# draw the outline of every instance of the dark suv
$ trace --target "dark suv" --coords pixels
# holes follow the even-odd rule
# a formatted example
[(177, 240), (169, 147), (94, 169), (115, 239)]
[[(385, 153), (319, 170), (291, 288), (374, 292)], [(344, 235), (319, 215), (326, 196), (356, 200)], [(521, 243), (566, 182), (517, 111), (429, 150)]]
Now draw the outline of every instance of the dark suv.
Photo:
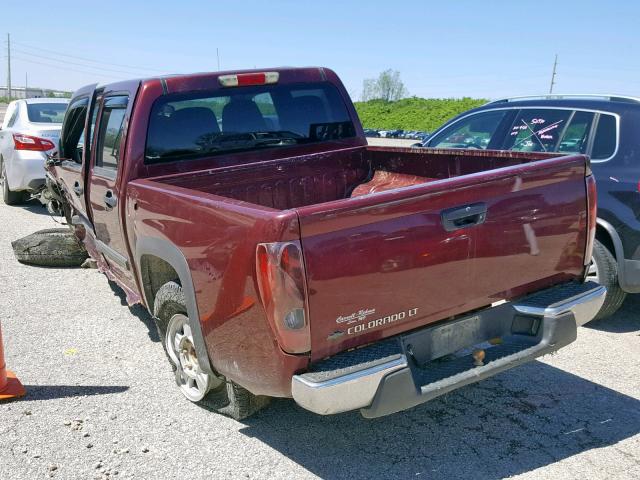
[(608, 291), (605, 302), (597, 318), (602, 318), (612, 314), (621, 306), (627, 293), (640, 293), (640, 98), (610, 95), (548, 95), (533, 97), (520, 97), (498, 100), (461, 114), (448, 122), (417, 146), (440, 148), (490, 149), (522, 151), (584, 153), (591, 156), (591, 166), (597, 180), (598, 196), (598, 219), (593, 261), (589, 271), (590, 277), (607, 287)]

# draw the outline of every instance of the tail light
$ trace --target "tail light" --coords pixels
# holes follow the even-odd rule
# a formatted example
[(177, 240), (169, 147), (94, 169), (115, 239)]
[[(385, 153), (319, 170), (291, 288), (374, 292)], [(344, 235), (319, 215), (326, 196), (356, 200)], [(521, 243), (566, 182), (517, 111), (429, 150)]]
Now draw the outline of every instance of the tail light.
[(279, 72), (258, 72), (256, 73), (249, 73), (225, 75), (219, 76), (218, 80), (221, 86), (226, 87), (248, 86), (257, 85), (274, 84), (278, 82), (279, 78)]
[(289, 353), (304, 353), (310, 351), (310, 330), (307, 315), (307, 306), (305, 300), (305, 271), (301, 247), (298, 241), (285, 242), (263, 243), (258, 245), (256, 255), (257, 276), (259, 290), (268, 319), (282, 349)]
[(588, 210), (588, 232), (584, 263), (586, 266), (591, 262), (596, 229), (597, 209), (597, 198), (596, 181), (593, 175), (586, 176), (586, 183)]
[(55, 148), (55, 144), (49, 140), (38, 137), (28, 135), (20, 134), (13, 134), (14, 145), (16, 150), (44, 151), (50, 150)]

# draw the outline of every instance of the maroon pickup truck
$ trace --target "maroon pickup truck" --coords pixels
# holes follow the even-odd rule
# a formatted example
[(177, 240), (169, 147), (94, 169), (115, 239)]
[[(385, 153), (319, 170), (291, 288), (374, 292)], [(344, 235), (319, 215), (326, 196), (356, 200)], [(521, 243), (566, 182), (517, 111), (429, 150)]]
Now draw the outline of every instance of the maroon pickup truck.
[(587, 156), (485, 151), (384, 148), (368, 146), (352, 103), (336, 74), (327, 68), (284, 68), (268, 70), (180, 75), (85, 87), (74, 94), (64, 121), (58, 158), (48, 162), (49, 187), (100, 270), (125, 290), (129, 304), (143, 303), (153, 314), (179, 386), (189, 401), (214, 403), (221, 412), (243, 419), (264, 405), (269, 397), (291, 397), (302, 407), (323, 415), (359, 409), (366, 418), (398, 412), (565, 346), (576, 339), (577, 327), (592, 319), (604, 300), (605, 289), (585, 279), (594, 237), (596, 214), (595, 184)]

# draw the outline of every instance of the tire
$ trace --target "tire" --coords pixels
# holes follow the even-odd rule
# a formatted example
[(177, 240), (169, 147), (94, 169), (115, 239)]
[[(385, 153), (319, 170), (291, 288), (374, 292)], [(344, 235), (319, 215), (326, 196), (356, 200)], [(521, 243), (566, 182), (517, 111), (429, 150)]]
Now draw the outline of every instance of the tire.
[[(196, 355), (190, 325), (187, 332), (188, 320), (185, 296), (181, 286), (173, 281), (163, 285), (156, 294), (154, 304), (154, 317), (165, 353), (174, 371), (176, 382), (184, 396), (189, 400), (204, 407), (238, 420), (247, 418), (266, 406), (270, 402), (268, 397), (256, 396), (241, 386), (216, 374), (207, 374), (199, 369), (199, 360), (192, 358)], [(192, 354), (183, 354), (186, 350)]]
[(15, 192), (10, 190), (8, 184), (6, 180), (6, 172), (4, 166), (4, 162), (0, 161), (1, 165), (0, 167), (0, 171), (2, 187), (2, 194), (4, 203), (11, 206), (20, 204), (24, 202), (25, 197), (23, 192)]
[(598, 240), (594, 240), (593, 257), (592, 264), (589, 268), (589, 274), (587, 278), (597, 282), (607, 288), (607, 292), (604, 303), (594, 320), (606, 318), (614, 314), (622, 305), (626, 297), (626, 293), (620, 287), (618, 280), (618, 272), (617, 261), (611, 252)]
[(19, 262), (30, 265), (50, 267), (78, 267), (89, 257), (84, 247), (69, 228), (43, 229), (42, 230), (12, 242), (12, 246), (16, 257)]

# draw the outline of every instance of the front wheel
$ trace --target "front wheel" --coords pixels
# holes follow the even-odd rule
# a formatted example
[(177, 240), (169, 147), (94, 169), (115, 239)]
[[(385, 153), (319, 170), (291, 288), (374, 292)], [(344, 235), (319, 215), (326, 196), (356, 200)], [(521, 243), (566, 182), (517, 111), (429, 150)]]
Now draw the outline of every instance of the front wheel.
[(233, 382), (219, 375), (205, 372), (202, 368), (195, 346), (192, 328), (188, 317), (184, 293), (181, 286), (175, 282), (168, 282), (157, 291), (154, 306), (154, 313), (160, 337), (169, 360), (175, 370), (175, 380), (183, 395), (189, 400), (238, 420), (244, 419), (253, 414), (268, 404), (268, 397), (257, 396)]
[(594, 319), (599, 319), (608, 317), (614, 314), (622, 305), (626, 297), (626, 293), (621, 288), (618, 281), (618, 274), (617, 261), (611, 252), (598, 240), (594, 240), (593, 257), (589, 269), (587, 279), (600, 284), (606, 287), (607, 293), (602, 307)]

